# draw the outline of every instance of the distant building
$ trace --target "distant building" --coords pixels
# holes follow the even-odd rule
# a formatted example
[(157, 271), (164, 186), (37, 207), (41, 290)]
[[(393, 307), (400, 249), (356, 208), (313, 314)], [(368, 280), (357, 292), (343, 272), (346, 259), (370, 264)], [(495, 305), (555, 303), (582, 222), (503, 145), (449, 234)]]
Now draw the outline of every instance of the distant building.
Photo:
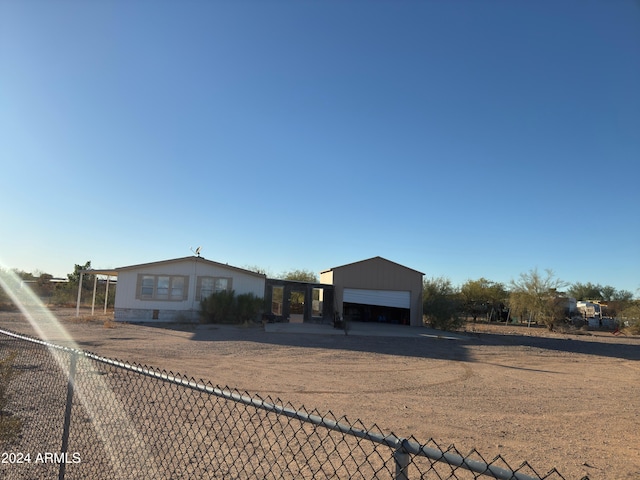
[(585, 318), (595, 318), (602, 319), (602, 311), (600, 303), (585, 301), (578, 301), (576, 304), (576, 308), (579, 313)]

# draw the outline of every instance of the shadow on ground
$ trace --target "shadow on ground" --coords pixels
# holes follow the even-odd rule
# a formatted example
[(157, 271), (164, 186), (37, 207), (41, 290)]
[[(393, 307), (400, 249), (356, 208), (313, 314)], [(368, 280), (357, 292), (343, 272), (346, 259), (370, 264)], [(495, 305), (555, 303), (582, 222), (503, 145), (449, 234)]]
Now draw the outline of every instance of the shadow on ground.
[(418, 332), (413, 336), (396, 336), (392, 334), (388, 336), (368, 336), (362, 332), (345, 334), (300, 333), (266, 332), (262, 326), (241, 327), (226, 325), (145, 325), (170, 331), (192, 332), (191, 340), (206, 342), (248, 342), (287, 347), (295, 347), (375, 353), (391, 355), (464, 361), (472, 361), (468, 347), (487, 346), (525, 347), (544, 350), (616, 358), (627, 360), (640, 360), (640, 337), (614, 337), (601, 339), (585, 336), (542, 337), (513, 334), (506, 335), (489, 333), (480, 333), (458, 334), (459, 339), (446, 338), (447, 332), (441, 332), (443, 337), (433, 336), (433, 330), (416, 327), (394, 327), (401, 332), (408, 329), (413, 332)]
[(612, 336), (603, 338), (584, 336), (543, 337), (519, 335), (474, 334), (483, 345), (510, 346), (517, 346), (535, 348), (545, 350), (590, 355), (628, 360), (640, 360), (640, 337), (616, 337)]

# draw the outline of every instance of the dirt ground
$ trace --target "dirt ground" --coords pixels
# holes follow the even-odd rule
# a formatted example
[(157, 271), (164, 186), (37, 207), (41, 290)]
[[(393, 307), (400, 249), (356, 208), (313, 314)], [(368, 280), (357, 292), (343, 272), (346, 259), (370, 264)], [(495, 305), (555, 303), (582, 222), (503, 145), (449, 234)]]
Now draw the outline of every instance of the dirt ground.
[[(116, 324), (108, 316), (74, 318), (74, 310), (55, 310), (56, 315), (80, 348), (100, 355), (173, 371), (254, 394), (282, 399), (283, 403), (361, 420), (366, 427), (375, 424), (384, 431), (423, 441), (433, 438), (442, 448), (454, 444), (463, 455), (475, 447), (488, 462), (500, 453), (513, 468), (528, 460), (540, 475), (555, 467), (567, 480), (587, 476), (592, 479), (639, 479), (640, 471), (640, 337), (615, 336), (608, 332), (550, 333), (543, 329), (500, 325), (478, 325), (465, 334), (467, 339), (343, 336), (264, 332), (263, 326), (169, 325), (160, 326)], [(35, 335), (33, 328), (19, 313), (0, 313), (0, 328)], [(56, 329), (45, 333), (57, 344), (70, 342)]]

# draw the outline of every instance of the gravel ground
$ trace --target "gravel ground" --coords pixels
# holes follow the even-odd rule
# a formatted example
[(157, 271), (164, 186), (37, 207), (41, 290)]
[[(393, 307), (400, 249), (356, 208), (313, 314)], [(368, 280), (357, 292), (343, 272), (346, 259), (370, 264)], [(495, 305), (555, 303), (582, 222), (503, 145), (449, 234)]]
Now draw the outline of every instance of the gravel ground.
[[(363, 425), (378, 425), (381, 430), (424, 441), (432, 438), (442, 446), (453, 444), (464, 454), (475, 447), (487, 461), (500, 454), (514, 467), (527, 460), (542, 474), (555, 466), (566, 479), (588, 475), (591, 479), (640, 479), (640, 337), (616, 336), (602, 331), (588, 334), (551, 333), (539, 328), (477, 325), (464, 341), (431, 338), (397, 338), (266, 333), (262, 327), (195, 325), (154, 326), (115, 324), (106, 316), (74, 318), (71, 310), (59, 310), (54, 312), (80, 348), (105, 356), (157, 367), (243, 391), (281, 399), (286, 403), (363, 421)], [(19, 313), (0, 313), (0, 327), (34, 335), (34, 329)], [(70, 342), (52, 326), (44, 331), (56, 343)]]

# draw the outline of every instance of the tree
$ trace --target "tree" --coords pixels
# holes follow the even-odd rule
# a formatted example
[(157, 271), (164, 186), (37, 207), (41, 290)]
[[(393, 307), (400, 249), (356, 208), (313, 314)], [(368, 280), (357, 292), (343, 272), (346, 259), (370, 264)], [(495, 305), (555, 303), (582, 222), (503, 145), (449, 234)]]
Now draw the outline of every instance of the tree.
[[(534, 317), (536, 321), (540, 321), (552, 331), (554, 326), (561, 317), (560, 311), (559, 290), (567, 284), (561, 280), (556, 278), (552, 270), (546, 269), (546, 275), (542, 275), (536, 268), (527, 273), (522, 273), (518, 280), (511, 280), (511, 293), (509, 297), (509, 304), (514, 315), (523, 316), (528, 314)], [(562, 311), (564, 315), (564, 307)]]
[[(91, 267), (91, 261), (87, 261), (84, 265), (75, 264), (73, 272), (67, 275), (68, 281), (67, 283), (59, 284), (55, 286), (53, 298), (53, 303), (60, 305), (69, 304), (75, 304), (77, 296), (78, 286), (81, 274), (81, 270), (89, 270)], [(82, 288), (86, 299), (86, 294), (93, 291), (94, 275), (85, 273), (82, 277)]]
[(600, 290), (601, 295), (601, 299), (605, 301), (609, 301), (614, 300), (614, 296), (615, 297), (617, 292), (615, 288), (611, 286), (608, 285), (603, 287)]
[(570, 286), (567, 292), (567, 294), (577, 300), (592, 301), (631, 301), (634, 294), (626, 290), (622, 290), (618, 291), (615, 287), (608, 285), (603, 286), (599, 284), (594, 284), (590, 282), (584, 284), (577, 282)]
[(463, 304), (465, 314), (472, 316), (475, 323), (478, 315), (483, 314), (487, 314), (489, 320), (493, 318), (493, 313), (501, 310), (504, 302), (508, 296), (503, 284), (491, 281), (482, 277), (477, 280), (468, 280), (460, 289), (460, 294)]
[(286, 280), (295, 281), (299, 281), (313, 283), (318, 283), (318, 278), (316, 274), (309, 270), (300, 269), (296, 269), (285, 272), (280, 275), (282, 279)]
[(603, 287), (599, 284), (595, 284), (588, 282), (585, 284), (578, 282), (572, 284), (567, 291), (568, 295), (573, 298), (580, 301), (595, 300), (603, 300)]
[(619, 327), (630, 333), (635, 335), (640, 333), (640, 301), (636, 300), (637, 301), (630, 302), (626, 308), (620, 312), (617, 319), (619, 323)]
[(22, 280), (34, 280), (35, 278), (33, 274), (32, 273), (17, 269), (13, 269), (13, 273)]
[[(75, 264), (73, 273), (67, 274), (68, 280), (69, 280), (68, 285), (73, 289), (77, 290), (82, 270), (87, 270), (91, 269), (91, 261), (87, 261), (84, 265)], [(83, 274), (83, 282), (82, 286), (83, 290), (92, 290), (93, 286), (93, 275), (87, 274)]]
[(633, 293), (627, 290), (620, 290), (614, 292), (611, 297), (610, 300), (619, 302), (623, 302), (627, 303), (632, 301), (633, 299)]
[(245, 269), (256, 273), (262, 274), (268, 277), (272, 277), (271, 273), (268, 269), (261, 267), (257, 265), (248, 265), (244, 267)]
[(54, 278), (51, 274), (41, 273), (39, 277), (37, 278), (36, 283), (36, 288), (33, 288), (40, 297), (51, 297), (53, 293), (54, 289), (54, 284), (50, 281)]
[(633, 298), (633, 294), (631, 292), (624, 290), (614, 291), (612, 295), (606, 299), (607, 301), (606, 306), (604, 311), (608, 317), (616, 317), (634, 304)]
[(461, 304), (458, 290), (452, 286), (451, 282), (448, 278), (442, 277), (435, 277), (423, 280), (423, 314), (432, 327), (444, 330), (449, 330), (454, 329), (460, 326), (462, 322), (460, 314), (461, 310)]

